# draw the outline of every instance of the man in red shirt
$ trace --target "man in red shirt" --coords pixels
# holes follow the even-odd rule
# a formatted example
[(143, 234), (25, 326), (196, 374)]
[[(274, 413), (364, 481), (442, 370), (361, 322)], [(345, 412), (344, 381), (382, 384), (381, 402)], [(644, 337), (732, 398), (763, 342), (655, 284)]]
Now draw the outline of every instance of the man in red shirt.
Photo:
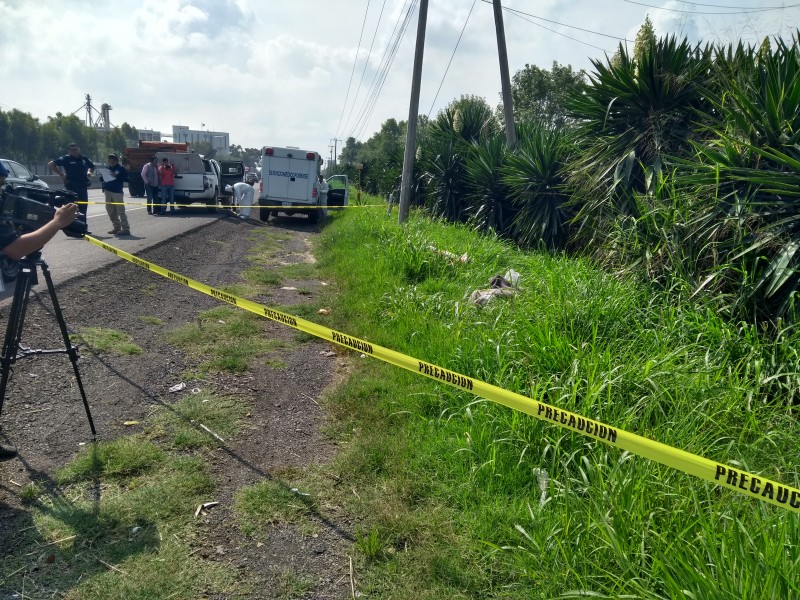
[(168, 202), (172, 204), (171, 213), (175, 213), (174, 186), (174, 179), (175, 171), (174, 166), (170, 164), (168, 158), (162, 158), (162, 163), (158, 170), (161, 182), (161, 207), (160, 214), (166, 214)]

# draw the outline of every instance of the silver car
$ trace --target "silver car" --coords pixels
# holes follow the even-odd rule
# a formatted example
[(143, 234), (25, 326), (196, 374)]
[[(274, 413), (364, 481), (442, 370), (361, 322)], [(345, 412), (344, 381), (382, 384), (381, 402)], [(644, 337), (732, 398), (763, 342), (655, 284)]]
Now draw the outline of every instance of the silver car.
[(15, 161), (6, 159), (0, 159), (0, 161), (9, 173), (9, 175), (6, 180), (7, 183), (18, 185), (26, 185), (40, 187), (44, 189), (49, 189), (48, 184), (43, 181), (36, 175), (32, 174), (29, 170), (19, 163)]

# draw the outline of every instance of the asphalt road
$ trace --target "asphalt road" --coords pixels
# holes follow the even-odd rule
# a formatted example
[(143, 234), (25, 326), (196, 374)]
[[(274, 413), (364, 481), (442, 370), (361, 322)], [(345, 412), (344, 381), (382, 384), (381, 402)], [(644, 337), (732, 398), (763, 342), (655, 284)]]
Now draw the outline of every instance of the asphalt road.
[[(126, 210), (131, 230), (131, 236), (117, 236), (106, 233), (112, 228), (104, 203), (102, 190), (89, 190), (89, 201), (101, 204), (89, 204), (88, 217), (89, 230), (94, 237), (131, 253), (135, 253), (187, 231), (194, 229), (229, 214), (221, 210), (215, 214), (209, 213), (203, 204), (195, 206), (179, 209), (176, 215), (154, 216), (147, 214), (143, 198), (133, 198), (125, 194)], [(55, 284), (64, 282), (78, 275), (87, 273), (121, 259), (81, 239), (70, 238), (59, 233), (43, 248), (42, 255), (49, 266)], [(13, 294), (15, 284), (7, 282), (5, 291), (0, 292), (0, 306), (8, 304)], [(33, 289), (44, 290), (46, 286), (40, 275), (40, 284)]]

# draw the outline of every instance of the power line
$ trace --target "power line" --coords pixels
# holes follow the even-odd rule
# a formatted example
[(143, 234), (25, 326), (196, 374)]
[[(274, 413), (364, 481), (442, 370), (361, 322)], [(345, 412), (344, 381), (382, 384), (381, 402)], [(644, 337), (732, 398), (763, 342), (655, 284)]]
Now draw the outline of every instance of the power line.
[(360, 115), (353, 127), (355, 133), (353, 137), (358, 138), (363, 132), (367, 125), (377, 103), (379, 97), (399, 48), (401, 42), (407, 29), (418, 0), (411, 0), (402, 23), (394, 38), (387, 47), (388, 54), (383, 65), (376, 74), (376, 76), (373, 80), (372, 92), (362, 107)]
[[(546, 30), (566, 38), (607, 53), (611, 51), (573, 37), (553, 29), (531, 20), (515, 12), (511, 12), (512, 15)], [(620, 41), (627, 41), (620, 38)]]
[(624, 0), (625, 2), (642, 6), (658, 10), (681, 13), (689, 13), (699, 15), (742, 15), (753, 14), (772, 11), (773, 10), (782, 10), (799, 6), (800, 4), (787, 5), (783, 7), (775, 8), (761, 8), (749, 10), (740, 10), (733, 12), (717, 12), (691, 11), (676, 9), (666, 8), (640, 2), (633, 0)]
[(384, 0), (381, 9), (375, 29), (369, 51), (367, 53), (365, 62), (355, 96), (346, 122), (345, 131), (352, 116), (353, 110), (357, 102), (359, 96), (360, 90), (369, 62), (370, 57), (382, 18), (386, 3), (386, 0)]
[(747, 11), (764, 10), (780, 10), (791, 6), (773, 6), (751, 7), (745, 7), (724, 5), (720, 5), (704, 3), (695, 2), (687, 0), (677, 0), (678, 2), (691, 5), (709, 7), (727, 9), (734, 9)]
[(429, 119), (431, 114), (441, 89), (459, 45), (474, 8), (476, 4), (477, 0), (473, 0), (473, 3), (468, 14), (448, 63), (439, 85), (427, 116)]
[(412, 19), (413, 14), (419, 0), (413, 0), (406, 14), (406, 17), (399, 32), (391, 54), (382, 78), (376, 90), (370, 107), (364, 118), (358, 133), (356, 137), (361, 136), (366, 128), (377, 104), (377, 102), (390, 70), (406, 31)]
[(348, 86), (347, 92), (339, 122), (337, 126), (335, 137), (338, 137), (339, 132), (349, 96), (353, 77), (360, 51), (360, 47), (371, 0), (367, 0), (367, 4), (365, 12), (358, 44), (350, 79)]
[[(378, 69), (377, 69), (369, 88), (367, 92), (367, 97), (362, 105), (357, 122), (360, 120), (361, 112), (367, 104), (371, 93), (374, 88), (376, 81), (381, 70), (388, 51), (391, 45), (391, 41), (394, 37), (403, 16), (403, 12), (410, 0), (404, 0), (404, 4), (399, 13), (388, 41), (380, 60)], [(350, 117), (349, 115), (342, 132), (348, 131), (348, 127), (350, 122)], [(354, 100), (354, 106), (356, 103)], [(352, 115), (352, 110), (350, 114)]]
[[(591, 30), (563, 23), (522, 11), (504, 6), (503, 9), (507, 11), (518, 15), (522, 15), (564, 27), (577, 30), (588, 33), (621, 41), (632, 42), (635, 40), (629, 40), (625, 38)], [(481, 0), (485, 3), (492, 4), (491, 0)]]

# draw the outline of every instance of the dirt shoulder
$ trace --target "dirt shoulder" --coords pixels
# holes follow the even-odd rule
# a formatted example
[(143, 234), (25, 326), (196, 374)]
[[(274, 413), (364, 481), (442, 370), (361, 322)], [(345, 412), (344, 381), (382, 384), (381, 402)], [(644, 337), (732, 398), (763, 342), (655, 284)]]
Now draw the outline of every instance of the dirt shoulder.
[[(273, 481), (302, 501), (305, 493), (293, 487), (292, 473), (311, 465), (324, 465), (337, 450), (322, 431), (326, 421), (318, 399), (346, 368), (344, 359), (327, 344), (301, 336), (284, 326), (264, 320), (264, 337), (275, 342), (268, 354), (251, 359), (246, 372), (232, 373), (203, 369), (206, 359), (168, 342), (169, 332), (196, 322), (198, 313), (220, 306), (218, 301), (127, 263), (117, 263), (58, 287), (58, 294), (70, 330), (98, 327), (125, 332), (142, 352), (128, 356), (82, 349), (79, 364), (100, 440), (111, 440), (140, 431), (152, 438), (151, 420), (193, 392), (210, 390), (246, 404), (246, 415), (237, 432), (216, 447), (198, 451), (216, 485), (208, 500), (220, 503), (197, 517), (187, 514), (195, 529), (188, 546), (191, 556), (234, 570), (233, 591), (208, 597), (296, 597), (337, 598), (349, 596), (348, 549), (352, 543), (351, 527), (309, 505), (300, 524), (275, 520), (270, 526), (245, 533), (232, 509), (237, 491), (256, 482)], [(16, 364), (2, 415), (0, 440), (17, 445), (20, 459), (0, 463), (0, 563), (30, 549), (30, 541), (18, 532), (32, 526), (31, 505), (22, 499), (31, 483), (57, 494), (56, 474), (90, 441), (89, 429), (69, 361), (65, 356), (36, 356)], [(294, 267), (310, 261), (309, 240), (319, 231), (299, 219), (283, 219), (268, 227), (226, 218), (140, 253), (140, 257), (217, 287), (241, 287), (250, 254), (266, 241), (275, 245), (277, 262), (264, 268)], [(273, 286), (258, 299), (274, 306), (312, 305), (323, 284), (298, 267), (291, 276), (272, 277)], [(60, 347), (60, 339), (47, 297), (31, 295), (23, 341), (33, 347)], [(33, 553), (24, 566), (32, 588), (49, 565)], [(0, 571), (0, 594), (18, 592), (19, 576), (4, 571)], [(39, 598), (62, 594), (71, 588), (66, 581), (61, 589), (41, 588)], [(179, 382), (187, 386), (177, 393), (168, 390)], [(8, 307), (0, 315), (5, 325)]]

